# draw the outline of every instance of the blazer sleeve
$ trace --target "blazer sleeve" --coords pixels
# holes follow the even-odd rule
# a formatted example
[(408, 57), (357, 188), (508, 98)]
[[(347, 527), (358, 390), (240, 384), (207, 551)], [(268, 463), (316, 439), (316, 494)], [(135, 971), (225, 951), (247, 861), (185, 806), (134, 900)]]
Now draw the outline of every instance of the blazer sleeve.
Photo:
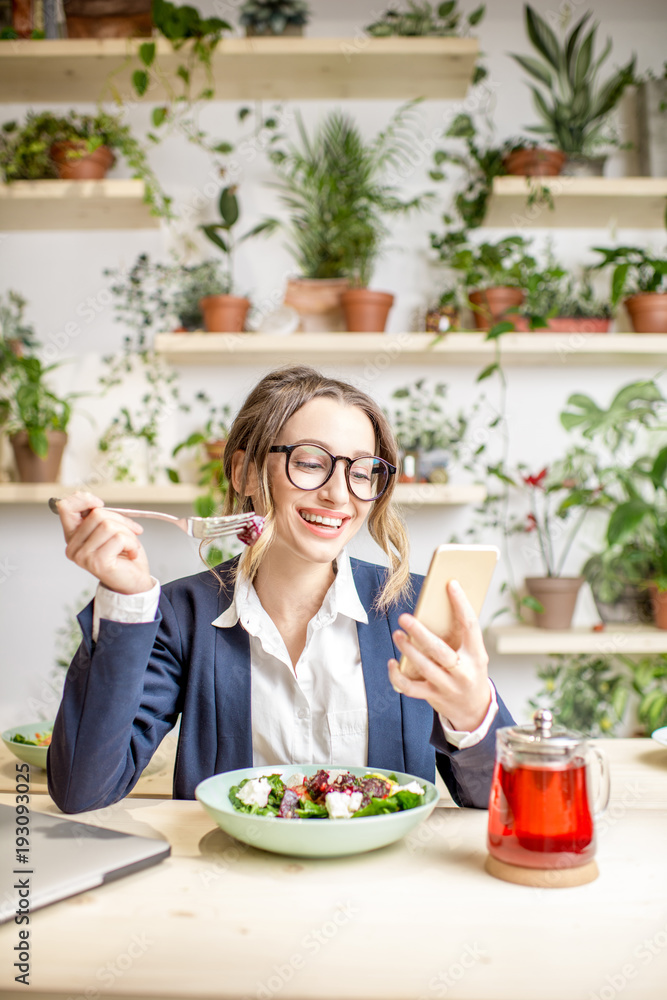
[(184, 671), (182, 646), (178, 622), (170, 601), (162, 593), (155, 621), (150, 623), (124, 624), (102, 619), (97, 643), (92, 640), (93, 602), (79, 614), (82, 641), (68, 671), (47, 757), (48, 791), (62, 812), (73, 813), (104, 807), (121, 799), (132, 789), (163, 738), (174, 726), (181, 710)]
[(501, 698), (497, 693), (498, 711), (484, 739), (474, 746), (460, 750), (447, 743), (437, 712), (433, 712), (433, 727), (430, 741), (436, 751), (436, 766), (455, 802), (461, 806), (487, 809), (495, 760), (496, 732), (500, 727), (514, 725), (514, 720)]

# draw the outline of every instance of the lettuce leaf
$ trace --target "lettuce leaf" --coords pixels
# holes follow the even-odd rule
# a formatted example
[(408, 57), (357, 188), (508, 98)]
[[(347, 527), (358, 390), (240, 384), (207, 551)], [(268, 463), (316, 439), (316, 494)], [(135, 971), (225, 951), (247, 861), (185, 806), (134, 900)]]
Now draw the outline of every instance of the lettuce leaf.
[(372, 798), (368, 804), (353, 814), (352, 818), (375, 815), (380, 815), (399, 811), (400, 807), (398, 800), (398, 796), (392, 796), (387, 798)]
[(328, 813), (326, 806), (315, 803), (309, 800), (302, 800), (299, 806), (296, 807), (296, 815), (301, 818), (328, 818)]

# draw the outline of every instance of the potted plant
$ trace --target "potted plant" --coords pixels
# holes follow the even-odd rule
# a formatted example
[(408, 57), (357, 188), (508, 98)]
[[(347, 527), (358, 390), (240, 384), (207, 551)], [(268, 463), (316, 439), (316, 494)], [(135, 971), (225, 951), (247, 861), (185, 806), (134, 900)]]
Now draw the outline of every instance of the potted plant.
[(609, 547), (590, 556), (582, 567), (582, 575), (589, 585), (601, 621), (605, 623), (646, 623), (652, 620), (650, 597), (645, 582), (650, 572), (650, 554), (636, 543), (629, 543), (624, 545)]
[(310, 15), (308, 4), (303, 0), (247, 0), (241, 7), (240, 25), (244, 27), (247, 37), (268, 35), (277, 36), (302, 36), (303, 28), (308, 22)]
[(644, 176), (663, 177), (667, 175), (667, 134), (665, 127), (664, 111), (667, 106), (667, 60), (663, 65), (662, 75), (658, 76), (650, 70), (637, 79), (636, 99), (638, 124), (637, 129), (637, 148), (639, 163), (639, 173)]
[(593, 266), (593, 270), (612, 266), (611, 303), (614, 308), (622, 300), (630, 316), (633, 330), (640, 333), (667, 333), (667, 258), (656, 256), (642, 247), (630, 246), (620, 246), (614, 248), (594, 247), (593, 250), (603, 256), (603, 260)]
[(628, 705), (628, 698), (632, 688), (632, 672), (612, 657), (586, 654), (571, 655), (551, 655), (546, 662), (538, 667), (537, 676), (543, 686), (529, 702), (530, 709), (548, 708), (553, 712), (555, 721), (559, 724), (593, 738), (613, 735), (623, 719)]
[(633, 543), (641, 547), (649, 555), (649, 564), (646, 579), (652, 602), (655, 622), (658, 628), (667, 630), (667, 446), (654, 455), (644, 455), (634, 462), (630, 471), (632, 478), (632, 494), (630, 498), (617, 506), (610, 517), (607, 529), (607, 541), (610, 546)]
[(521, 482), (528, 495), (530, 508), (523, 525), (523, 532), (537, 538), (537, 551), (542, 562), (543, 574), (525, 577), (525, 584), (532, 601), (528, 606), (534, 608), (537, 627), (549, 629), (566, 629), (570, 627), (579, 591), (584, 581), (582, 576), (565, 576), (563, 571), (573, 544), (590, 510), (606, 505), (606, 499), (596, 481), (594, 463), (589, 453), (582, 449), (574, 448), (561, 460), (535, 474), (531, 474), (521, 465), (519, 470)]
[(154, 214), (171, 218), (170, 200), (163, 192), (149, 164), (144, 150), (119, 117), (102, 111), (95, 115), (85, 115), (72, 111), (65, 115), (56, 115), (50, 112), (29, 112), (23, 127), (15, 121), (5, 122), (0, 133), (0, 167), (5, 181), (50, 179), (77, 180), (102, 179), (115, 161), (114, 150), (118, 151), (125, 159), (134, 176), (144, 181), (145, 199)]
[(589, 276), (585, 273), (575, 277), (567, 268), (558, 262), (550, 247), (547, 251), (545, 264), (531, 273), (528, 278), (525, 290), (525, 299), (522, 309), (523, 316), (529, 318), (517, 321), (517, 329), (526, 329), (559, 333), (567, 332), (594, 333), (606, 333), (609, 329), (612, 312), (611, 304), (597, 297)]
[(562, 151), (539, 143), (538, 141), (525, 138), (507, 139), (502, 148), (502, 164), (506, 173), (510, 175), (529, 176), (556, 176), (560, 174), (565, 164), (567, 157)]
[(485, 12), (485, 5), (481, 5), (464, 18), (458, 8), (458, 0), (451, 0), (433, 5), (428, 2), (418, 2), (408, 0), (407, 9), (401, 10), (391, 8), (385, 11), (379, 18), (364, 29), (369, 34), (375, 37), (406, 36), (453, 36), (466, 34), (483, 19)]
[[(195, 449), (202, 457), (197, 463), (196, 475), (198, 485), (205, 487), (205, 493), (195, 501), (196, 514), (206, 516), (220, 511), (227, 487), (224, 472), (224, 451), (232, 418), (232, 412), (228, 405), (216, 406), (205, 392), (197, 392), (196, 397), (197, 402), (206, 405), (208, 409), (206, 418), (198, 429), (191, 433), (173, 448), (172, 458), (184, 451)], [(167, 468), (167, 473), (171, 482), (177, 483), (181, 481), (181, 477), (177, 469)]]
[(398, 401), (393, 409), (385, 411), (395, 433), (402, 455), (402, 470), (398, 481), (444, 483), (448, 481), (447, 464), (460, 458), (462, 445), (469, 427), (469, 418), (461, 411), (454, 417), (449, 415), (443, 404), (448, 391), (445, 383), (430, 384), (422, 377), (411, 384), (395, 389), (390, 399)]
[(486, 330), (516, 314), (524, 300), (524, 289), (528, 283), (530, 273), (537, 265), (535, 258), (526, 253), (531, 242), (518, 235), (504, 237), (495, 243), (483, 242), (477, 245), (469, 242), (465, 233), (449, 233), (441, 243), (440, 250), (441, 258), (447, 266), (461, 275), (468, 293), (468, 300), (473, 312), (477, 329)]
[(213, 244), (223, 253), (225, 262), (218, 291), (210, 291), (200, 299), (200, 305), (204, 318), (205, 329), (210, 332), (240, 332), (244, 330), (247, 313), (251, 304), (247, 297), (233, 294), (235, 286), (234, 277), (234, 253), (238, 244), (270, 228), (272, 224), (266, 220), (239, 237), (235, 237), (234, 230), (240, 215), (236, 184), (222, 188), (218, 201), (220, 221), (203, 225), (199, 227)]
[[(632, 615), (635, 619), (644, 617), (646, 605), (645, 593), (652, 582), (658, 592), (663, 578), (667, 582), (667, 494), (664, 481), (667, 464), (667, 447), (656, 454), (651, 444), (656, 432), (664, 427), (667, 405), (659, 386), (651, 380), (626, 384), (615, 394), (608, 408), (601, 407), (589, 396), (577, 392), (568, 399), (568, 408), (561, 413), (561, 422), (567, 431), (578, 430), (589, 451), (596, 451), (595, 474), (601, 488), (600, 501), (604, 504), (608, 518), (606, 530), (606, 549), (591, 556), (585, 563), (583, 572), (589, 581), (602, 618), (610, 614), (616, 620)], [(630, 607), (614, 609), (606, 607), (623, 601)]]
[(269, 156), (279, 178), (276, 184), (282, 204), (290, 211), (289, 223), (267, 219), (267, 230), (283, 229), (287, 235), (287, 247), (297, 263), (301, 277), (288, 280), (284, 303), (300, 312), (302, 329), (308, 332), (336, 332), (346, 328), (341, 298), (351, 281), (361, 286), (367, 279), (387, 231), (382, 218), (383, 214), (407, 211), (423, 204), (423, 197), (402, 202), (396, 173), (405, 165), (415, 135), (413, 101), (396, 111), (385, 129), (369, 142), (365, 142), (357, 125), (349, 116), (339, 111), (330, 112), (310, 137), (300, 115), (296, 116), (300, 142), (296, 144), (277, 134)]
[(597, 23), (586, 33), (584, 29), (592, 14), (588, 10), (560, 40), (545, 19), (527, 4), (524, 9), (527, 35), (538, 56), (511, 55), (538, 85), (531, 84), (534, 106), (543, 124), (527, 128), (529, 132), (541, 136), (568, 157), (562, 172), (566, 174), (602, 174), (604, 160), (598, 155), (605, 146), (618, 144), (609, 126), (610, 115), (618, 104), (626, 88), (633, 83), (635, 75), (635, 57), (605, 80), (598, 83), (599, 68), (611, 51), (610, 40), (601, 56), (595, 59), (594, 52)]
[(56, 395), (49, 386), (47, 376), (57, 365), (44, 366), (38, 357), (15, 353), (4, 340), (0, 340), (0, 426), (4, 427), (12, 446), (20, 482), (57, 482), (63, 454), (67, 441), (67, 427), (70, 419), (72, 401), (77, 394), (69, 394), (63, 397)]

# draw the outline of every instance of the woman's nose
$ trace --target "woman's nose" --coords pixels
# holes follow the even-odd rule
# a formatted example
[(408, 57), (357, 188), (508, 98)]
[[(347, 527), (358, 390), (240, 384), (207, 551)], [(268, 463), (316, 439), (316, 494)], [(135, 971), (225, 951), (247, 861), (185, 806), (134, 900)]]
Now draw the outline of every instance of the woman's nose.
[(344, 461), (338, 460), (336, 464), (334, 471), (331, 477), (320, 489), (320, 494), (326, 495), (330, 500), (336, 503), (343, 504), (348, 502), (349, 495), (346, 474), (346, 465)]

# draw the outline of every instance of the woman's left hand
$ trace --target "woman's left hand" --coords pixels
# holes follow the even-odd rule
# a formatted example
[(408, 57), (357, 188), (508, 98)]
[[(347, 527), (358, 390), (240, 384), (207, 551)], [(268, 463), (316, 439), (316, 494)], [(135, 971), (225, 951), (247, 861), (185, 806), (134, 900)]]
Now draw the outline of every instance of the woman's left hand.
[(410, 614), (404, 613), (398, 619), (401, 629), (393, 633), (394, 642), (401, 652), (408, 657), (422, 679), (410, 679), (400, 672), (397, 660), (391, 659), (388, 664), (390, 680), (394, 689), (407, 696), (426, 700), (436, 711), (447, 719), (455, 730), (471, 732), (483, 722), (491, 701), (491, 694), (488, 679), (488, 657), (477, 618), (460, 585), (455, 581), (450, 581), (448, 587), (455, 623), (454, 629), (444, 642)]

